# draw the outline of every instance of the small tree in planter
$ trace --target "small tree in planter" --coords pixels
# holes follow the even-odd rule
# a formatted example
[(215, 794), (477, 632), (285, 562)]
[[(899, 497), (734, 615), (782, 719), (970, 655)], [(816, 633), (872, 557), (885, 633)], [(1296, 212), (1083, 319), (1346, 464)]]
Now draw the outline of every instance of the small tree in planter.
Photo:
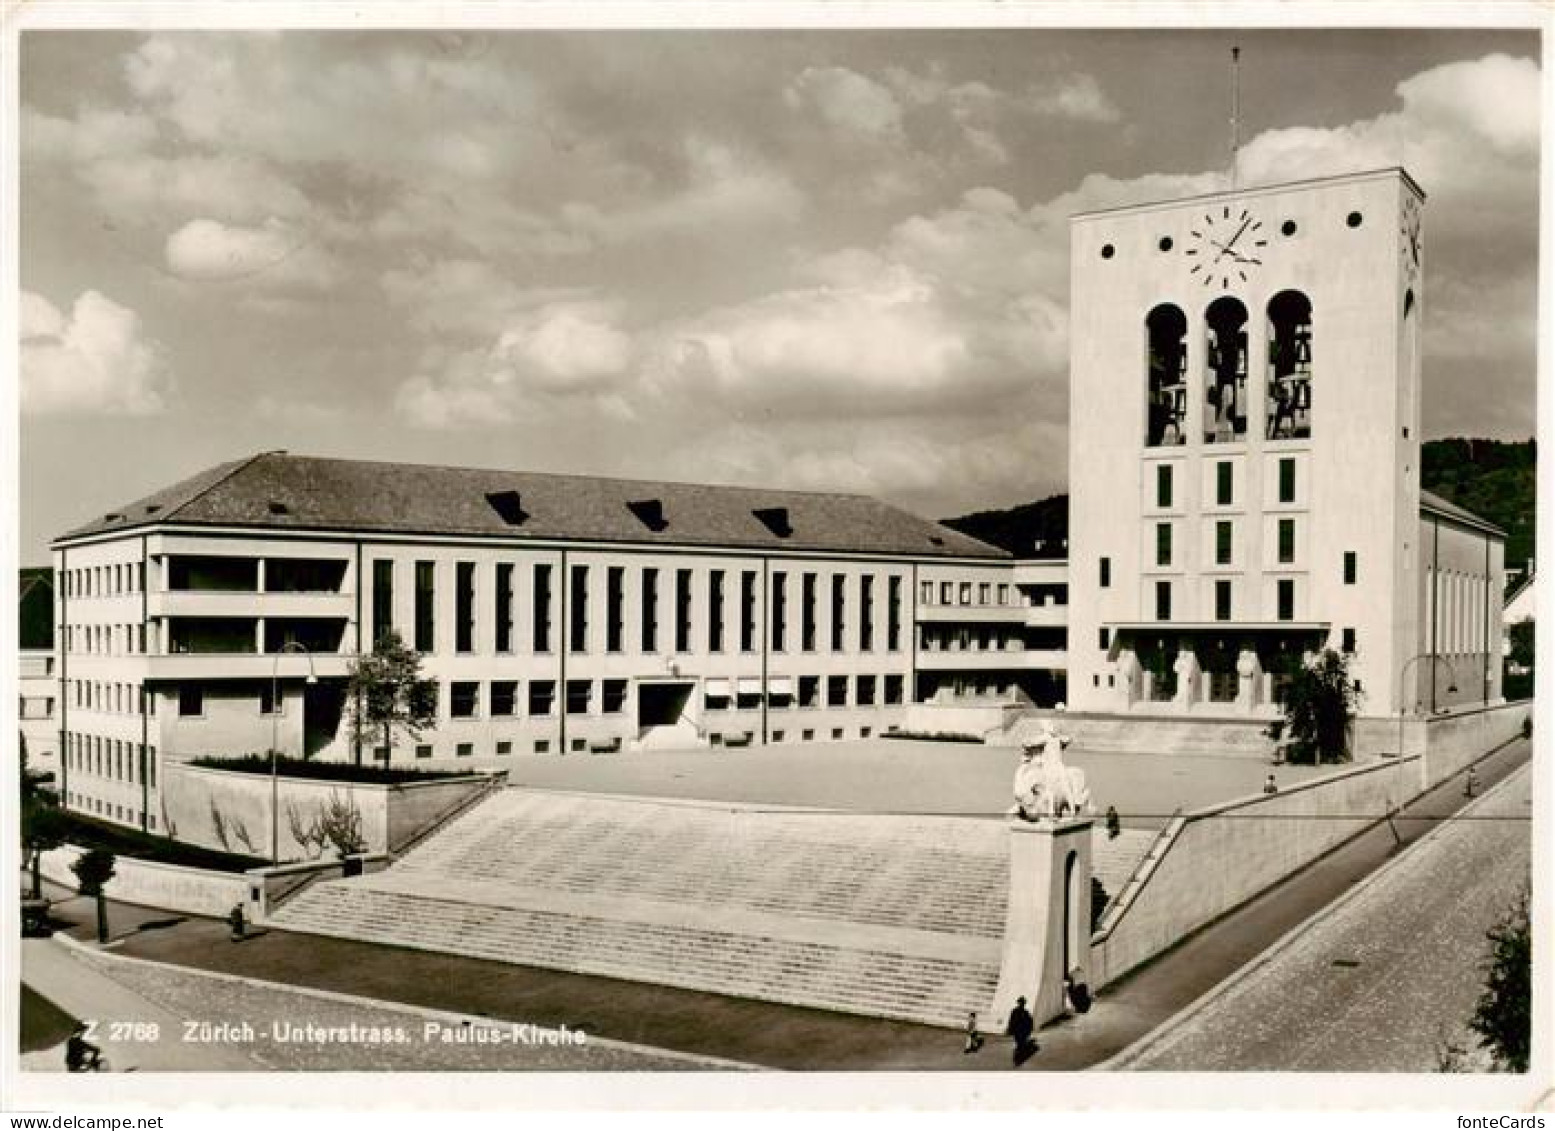
[(1350, 756), (1350, 731), (1360, 697), (1349, 671), (1349, 657), (1329, 648), (1310, 661), (1295, 668), (1286, 686), (1282, 706), (1284, 715), (1270, 724), (1265, 733), (1278, 744), (1289, 736), (1285, 757), (1291, 763), (1312, 764), (1349, 761)]
[(108, 936), (108, 928), (105, 892), (106, 885), (114, 877), (116, 860), (114, 854), (105, 849), (93, 848), (87, 850), (71, 864), (71, 870), (76, 875), (80, 894), (95, 897), (97, 917), (97, 934), (99, 943), (106, 943)]
[(373, 652), (356, 657), (351, 666), (346, 690), (358, 763), (362, 741), (381, 732), (386, 764), (392, 750), (394, 730), (402, 729), (413, 739), (418, 738), (421, 729), (434, 724), (436, 715), (436, 682), (420, 676), (420, 654), (405, 646), (397, 632), (389, 630), (376, 644)]
[(320, 833), (334, 848), (343, 863), (345, 874), (354, 875), (359, 869), (360, 861), (353, 861), (349, 858), (364, 851), (366, 843), (362, 830), (362, 816), (360, 810), (349, 797), (343, 798), (332, 792), (328, 801), (321, 810), (317, 819), (317, 826)]

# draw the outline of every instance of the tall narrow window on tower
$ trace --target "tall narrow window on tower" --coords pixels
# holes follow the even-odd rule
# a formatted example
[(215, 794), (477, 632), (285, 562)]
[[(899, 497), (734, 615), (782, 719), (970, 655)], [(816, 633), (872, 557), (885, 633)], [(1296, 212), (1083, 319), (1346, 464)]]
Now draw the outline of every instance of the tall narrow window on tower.
[(1266, 438), (1271, 439), (1297, 439), (1311, 436), (1311, 385), (1312, 310), (1310, 301), (1300, 292), (1287, 290), (1276, 295), (1268, 305), (1268, 383), (1266, 397)]
[(375, 646), (393, 629), (393, 578), (394, 564), (392, 560), (378, 559), (373, 562), (373, 627), (372, 642)]
[(1187, 321), (1182, 311), (1174, 305), (1164, 303), (1154, 308), (1146, 318), (1147, 340), (1147, 446), (1174, 446), (1185, 442), (1187, 391)]
[(435, 563), (430, 561), (417, 561), (415, 565), (414, 619), (414, 641), (416, 651), (431, 652), (434, 647), (434, 619)]
[(1204, 416), (1204, 439), (1205, 443), (1230, 442), (1245, 439), (1247, 414), (1247, 312), (1242, 303), (1235, 298), (1223, 297), (1211, 304), (1206, 313), (1206, 362)]

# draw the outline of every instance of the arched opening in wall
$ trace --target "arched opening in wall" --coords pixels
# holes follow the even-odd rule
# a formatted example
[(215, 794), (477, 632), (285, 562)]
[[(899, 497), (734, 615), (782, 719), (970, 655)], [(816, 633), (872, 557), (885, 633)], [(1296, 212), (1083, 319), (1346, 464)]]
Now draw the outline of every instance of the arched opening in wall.
[(1266, 437), (1270, 439), (1305, 438), (1310, 437), (1312, 396), (1311, 383), (1312, 312), (1310, 300), (1299, 291), (1282, 291), (1271, 299), (1268, 309), (1269, 352), (1266, 403)]
[(1160, 304), (1147, 315), (1147, 446), (1170, 446), (1184, 443), (1187, 396), (1187, 320), (1182, 310), (1173, 304)]
[(1246, 439), (1247, 324), (1248, 320), (1246, 308), (1239, 300), (1226, 295), (1212, 303), (1206, 313), (1206, 330), (1205, 443), (1230, 442)]

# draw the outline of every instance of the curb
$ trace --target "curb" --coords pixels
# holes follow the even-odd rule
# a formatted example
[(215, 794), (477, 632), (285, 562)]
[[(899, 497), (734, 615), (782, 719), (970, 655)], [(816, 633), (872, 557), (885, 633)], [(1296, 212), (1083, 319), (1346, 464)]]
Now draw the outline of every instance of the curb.
[[(333, 991), (294, 985), (114, 953), (63, 934), (53, 936), (68, 949), (113, 962), (142, 965), (186, 976), (205, 977), (266, 990), (285, 992), (332, 1002), (405, 1014), (446, 1023), (476, 1027), (493, 1028), (515, 1023), (487, 1016), (471, 1015)], [(750, 1063), (608, 1038), (586, 1033), (587, 1045), (596, 1046), (691, 1063), (710, 1069), (769, 1072), (778, 1070)]]
[[(1187, 1023), (1230, 994), (1292, 946), (1309, 930), (1339, 911), (1385, 878), (1398, 865), (1419, 849), (1445, 834), (1451, 827), (1450, 819), (1416, 840), (1407, 851), (1385, 862), (1336, 899), (1287, 931), (1261, 952), (1226, 979), (1111, 1057), (1090, 1067), (1085, 1071), (1111, 1071), (1130, 1070), (1132, 1061), (1147, 1053), (1169, 1031)], [(1453, 819), (1476, 808), (1512, 785), (1518, 772), (1532, 765), (1531, 756), (1529, 761), (1511, 770), (1504, 779), (1452, 814)]]

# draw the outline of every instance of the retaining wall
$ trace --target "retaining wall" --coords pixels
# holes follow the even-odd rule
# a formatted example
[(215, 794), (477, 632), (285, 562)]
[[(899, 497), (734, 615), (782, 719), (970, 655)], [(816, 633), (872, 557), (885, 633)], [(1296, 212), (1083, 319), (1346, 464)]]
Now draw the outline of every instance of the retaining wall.
[[(245, 874), (213, 871), (116, 856), (114, 876), (104, 889), (111, 900), (184, 913), (224, 918), (235, 904), (248, 901), (250, 880)], [(41, 863), (42, 876), (76, 891), (77, 881), (69, 866), (86, 850), (68, 845), (43, 853)]]
[[(333, 847), (306, 838), (306, 830), (333, 798), (355, 806), (360, 814), (365, 853), (393, 851), (421, 830), (487, 788), (488, 774), (467, 777), (390, 785), (280, 777), (278, 784), (279, 814), (276, 823), (279, 861), (316, 860), (333, 854)], [(268, 776), (179, 763), (164, 763), (161, 789), (162, 827), (172, 838), (186, 843), (269, 858), (271, 854), (272, 781)]]
[(1287, 876), (1363, 830), (1420, 792), (1421, 758), (1407, 757), (1368, 763), (1284, 789), (1279, 793), (1236, 800), (1185, 816), (1179, 833), (1166, 847), (1149, 878), (1112, 924), (1105, 923), (1092, 942), (1089, 972), (1095, 985), (1104, 985)]

